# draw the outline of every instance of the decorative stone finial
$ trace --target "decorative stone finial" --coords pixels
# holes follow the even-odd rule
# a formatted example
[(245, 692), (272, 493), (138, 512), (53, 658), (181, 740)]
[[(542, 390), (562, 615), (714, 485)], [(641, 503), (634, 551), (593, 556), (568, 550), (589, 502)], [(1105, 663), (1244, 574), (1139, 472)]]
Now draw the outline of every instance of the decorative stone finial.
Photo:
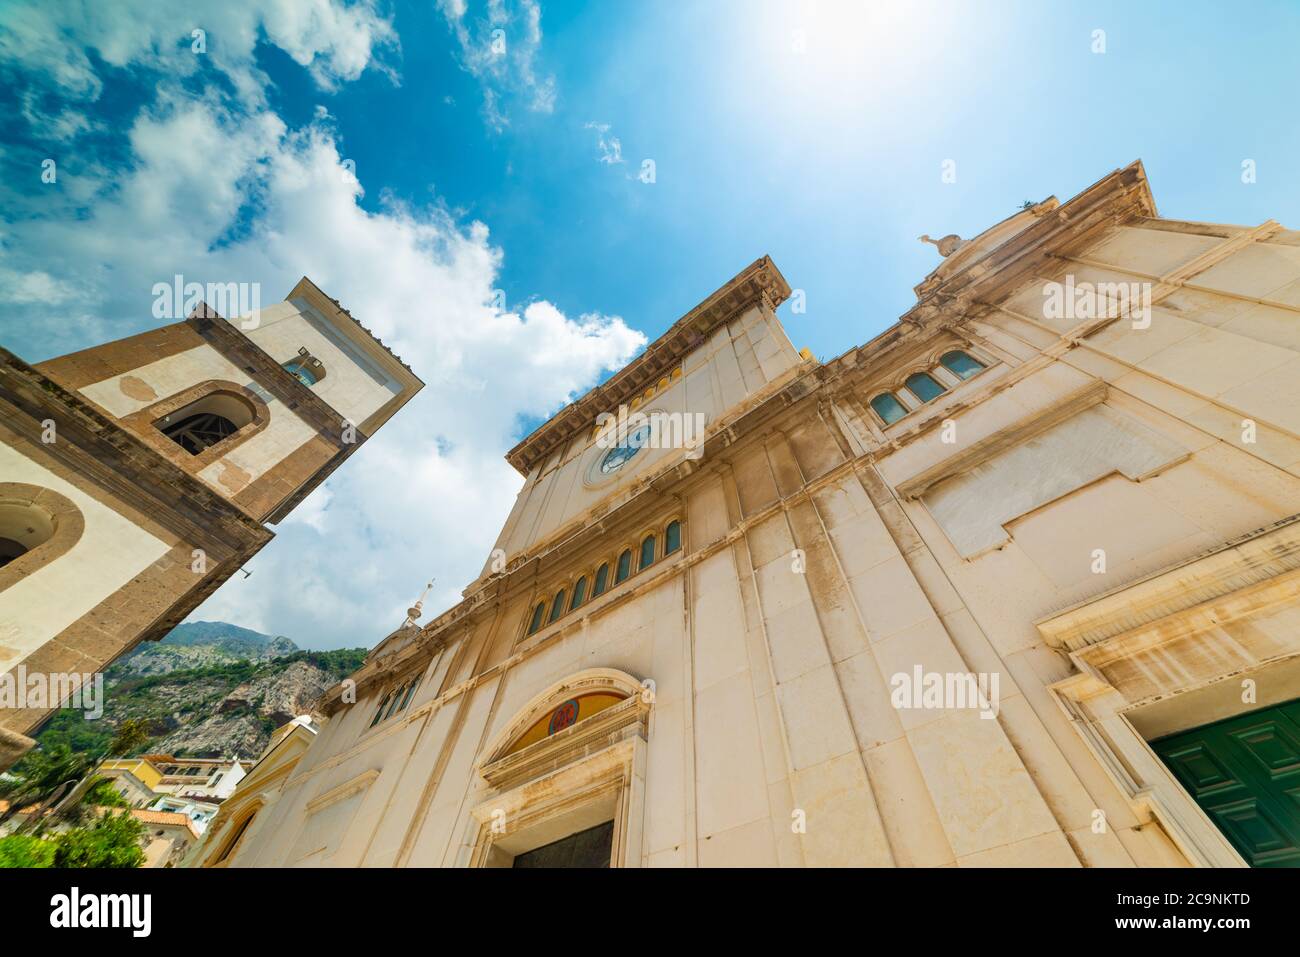
[(945, 258), (950, 256), (964, 245), (965, 241), (956, 234), (949, 234), (937, 240), (930, 238), (927, 233), (917, 238), (922, 242), (935, 245), (941, 255)]
[(425, 588), (420, 597), (408, 611), (408, 616), (402, 627), (414, 627), (416, 620), (421, 616), (423, 600), (427, 595), (433, 584), (433, 579), (426, 584)]

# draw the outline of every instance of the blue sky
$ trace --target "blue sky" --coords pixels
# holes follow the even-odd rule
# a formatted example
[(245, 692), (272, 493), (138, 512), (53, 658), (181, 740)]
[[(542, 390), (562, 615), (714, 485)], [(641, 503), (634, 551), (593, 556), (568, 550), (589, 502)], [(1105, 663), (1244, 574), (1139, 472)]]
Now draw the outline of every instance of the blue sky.
[[(1300, 35), (1300, 5), (990, 3), (604, 2), (425, 0), (196, 0), (192, 3), (0, 0), (0, 337), (29, 362), (152, 327), (150, 287), (161, 278), (260, 281), (273, 302), (305, 272), (384, 337), (430, 387), (278, 531), (277, 541), (199, 611), (314, 646), (372, 645), (395, 625), (428, 576), (438, 579), (428, 605), (445, 609), (477, 574), (521, 482), (500, 457), (526, 430), (626, 362), (645, 342), (764, 252), (807, 297), (807, 314), (781, 313), (794, 342), (828, 358), (879, 333), (913, 302), (912, 288), (938, 260), (917, 235), (974, 234), (1012, 213), (1025, 199), (1067, 198), (1133, 158), (1143, 159), (1162, 215), (1209, 221), (1300, 224), (1294, 54)], [(58, 161), (58, 183), (41, 183), (41, 161)], [(206, 51), (193, 52), (191, 29), (205, 29)], [(1256, 182), (1242, 183), (1242, 161), (1255, 161)], [(944, 161), (955, 163), (956, 182), (941, 181)], [(641, 180), (643, 161), (654, 161), (654, 183)]]
[[(829, 6), (809, 18), (796, 3), (675, 3), (670, 5), (619, 3), (545, 5), (542, 62), (557, 77), (554, 113), (516, 113), (503, 135), (484, 131), (474, 79), (454, 66), (442, 44), (404, 44), (400, 89), (371, 74), (341, 93), (334, 108), (345, 148), (367, 174), (414, 202), (433, 185), (448, 205), (487, 222), (506, 253), (502, 284), (511, 301), (542, 294), (565, 310), (614, 312), (652, 336), (759, 254), (771, 252), (793, 285), (809, 291), (809, 314), (785, 318), (797, 343), (832, 356), (880, 331), (912, 302), (911, 288), (935, 262), (934, 249), (914, 241), (921, 232), (972, 234), (1011, 213), (1025, 199), (1069, 196), (1134, 158), (1144, 159), (1163, 215), (1252, 223), (1271, 217), (1297, 223), (1297, 125), (1287, 101), (1300, 25), (1300, 4), (1261, 5), (1251, 16), (1219, 5), (930, 4), (897, 18)], [(397, 5), (398, 33), (436, 35), (436, 16), (428, 4)], [(598, 165), (592, 121), (608, 124), (622, 146), (624, 165)], [(1257, 183), (1240, 183), (1241, 160), (1257, 160)], [(635, 178), (646, 157), (657, 163), (653, 186)], [(957, 183), (939, 181), (944, 159), (957, 162)], [(1106, 30), (1106, 53), (1091, 53), (1093, 29)], [(795, 30), (805, 28), (807, 54), (793, 53)], [(831, 33), (841, 25), (858, 34), (847, 42)]]

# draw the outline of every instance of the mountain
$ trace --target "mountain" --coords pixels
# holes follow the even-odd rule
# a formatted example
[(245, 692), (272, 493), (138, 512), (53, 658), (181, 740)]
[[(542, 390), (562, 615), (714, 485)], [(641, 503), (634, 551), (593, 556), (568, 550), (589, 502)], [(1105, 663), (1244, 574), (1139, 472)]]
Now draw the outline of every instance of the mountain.
[(152, 737), (139, 753), (166, 753), (193, 757), (258, 756), (274, 730), (297, 715), (308, 711), (322, 692), (361, 666), (367, 651), (359, 648), (319, 652), (302, 650), (286, 636), (274, 637), (224, 622), (193, 622), (180, 625), (158, 642), (141, 646), (106, 670), (106, 699), (103, 718), (88, 722), (79, 710), (58, 710), (35, 737), (40, 744), (67, 743), (74, 751), (104, 754), (119, 724), (126, 718), (143, 719)]
[(107, 673), (111, 677), (167, 674), (176, 671), (230, 664), (239, 661), (266, 661), (292, 654), (300, 650), (295, 643), (283, 636), (274, 637), (224, 622), (190, 622), (179, 625), (159, 641), (142, 643), (131, 653), (114, 664)]

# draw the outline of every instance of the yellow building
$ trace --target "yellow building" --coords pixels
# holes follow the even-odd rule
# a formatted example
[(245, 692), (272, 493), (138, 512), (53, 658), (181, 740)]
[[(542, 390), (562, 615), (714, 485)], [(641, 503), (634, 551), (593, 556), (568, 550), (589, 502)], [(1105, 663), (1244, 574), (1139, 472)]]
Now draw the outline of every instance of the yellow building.
[(380, 642), (359, 671), (323, 698), (329, 721), (257, 809), (215, 831), (222, 866), (1297, 866), (1300, 850), (1300, 630), (1300, 233), (1277, 225), (1231, 226), (1159, 218), (1141, 163), (1131, 164), (1066, 202), (1041, 201), (970, 239), (936, 239), (943, 262), (916, 286), (917, 303), (884, 333), (822, 365), (793, 347), (774, 310), (794, 292), (769, 258), (756, 261), (687, 313), (625, 369), (555, 415), (507, 455), (526, 480), (483, 570), (459, 603), (421, 628), (409, 623)]
[(152, 791), (156, 789), (163, 778), (163, 773), (153, 762), (146, 758), (105, 759), (98, 767), (96, 772), (102, 776), (110, 776), (116, 773), (126, 773), (132, 775)]

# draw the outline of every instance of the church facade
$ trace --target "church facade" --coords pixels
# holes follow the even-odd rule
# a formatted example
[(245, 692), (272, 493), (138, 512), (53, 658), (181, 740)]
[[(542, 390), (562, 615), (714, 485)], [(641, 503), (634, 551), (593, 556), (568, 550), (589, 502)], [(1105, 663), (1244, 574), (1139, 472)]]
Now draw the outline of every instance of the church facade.
[(759, 259), (689, 312), (629, 366), (548, 420), (507, 455), (527, 480), (482, 572), (457, 605), (422, 627), (411, 620), (377, 645), (362, 668), (321, 701), (328, 720), (278, 781), (215, 822), (195, 863), (225, 866), (1298, 866), (1300, 858), (1300, 481), (1300, 233), (1277, 225), (1231, 226), (1159, 218), (1142, 165), (1134, 162), (1068, 201), (1033, 204), (971, 240), (937, 240), (944, 261), (916, 287), (917, 303), (884, 333), (824, 364), (795, 349), (774, 312), (794, 292), (770, 259)]
[[(14, 764), (34, 743), (29, 734), (61, 704), (102, 714), (103, 668), (142, 641), (162, 638), (273, 537), (264, 524), (278, 522), (423, 387), (413, 371), (305, 276), (284, 301), (229, 320), (202, 301), (181, 321), (33, 365), (0, 348), (0, 771)], [(182, 290), (155, 301), (155, 314), (181, 309)]]

